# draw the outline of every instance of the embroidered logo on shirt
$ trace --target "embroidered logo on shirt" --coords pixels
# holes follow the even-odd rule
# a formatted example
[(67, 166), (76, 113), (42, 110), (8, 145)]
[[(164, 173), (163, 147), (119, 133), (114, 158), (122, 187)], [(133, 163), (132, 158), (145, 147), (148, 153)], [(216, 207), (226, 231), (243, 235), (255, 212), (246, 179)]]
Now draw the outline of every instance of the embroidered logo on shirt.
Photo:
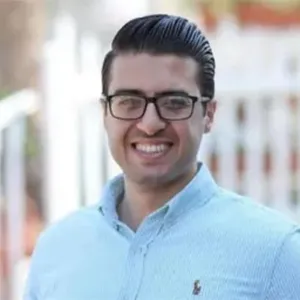
[(201, 291), (201, 287), (200, 282), (199, 280), (195, 280), (193, 288), (193, 295), (199, 295)]

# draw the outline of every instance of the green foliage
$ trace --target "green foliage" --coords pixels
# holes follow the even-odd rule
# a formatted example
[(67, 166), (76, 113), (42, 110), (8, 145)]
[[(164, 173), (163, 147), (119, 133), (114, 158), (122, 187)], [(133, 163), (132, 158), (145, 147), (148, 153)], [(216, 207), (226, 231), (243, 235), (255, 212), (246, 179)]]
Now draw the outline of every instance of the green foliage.
[(178, 0), (180, 10), (182, 11), (189, 12), (194, 12), (195, 8), (199, 2), (203, 2), (199, 0), (180, 0), (179, 2)]
[(25, 148), (26, 158), (28, 159), (32, 159), (40, 155), (40, 147), (38, 135), (38, 130), (35, 125), (33, 120), (30, 118), (28, 118), (26, 126), (27, 130), (26, 131)]
[(7, 97), (12, 93), (6, 90), (0, 90), (0, 101)]

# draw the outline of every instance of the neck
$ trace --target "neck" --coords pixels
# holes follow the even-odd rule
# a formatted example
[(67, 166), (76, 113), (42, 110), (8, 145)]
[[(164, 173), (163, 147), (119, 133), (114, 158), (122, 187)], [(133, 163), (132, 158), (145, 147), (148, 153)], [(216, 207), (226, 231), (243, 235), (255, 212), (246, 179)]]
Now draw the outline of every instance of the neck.
[(160, 185), (152, 186), (141, 185), (132, 181), (128, 178), (125, 178), (124, 190), (125, 189), (124, 197), (118, 208), (119, 219), (128, 226), (135, 232), (139, 226), (146, 217), (164, 205), (188, 184), (194, 176), (197, 171), (197, 166), (194, 167), (184, 174), (180, 176), (171, 182)]

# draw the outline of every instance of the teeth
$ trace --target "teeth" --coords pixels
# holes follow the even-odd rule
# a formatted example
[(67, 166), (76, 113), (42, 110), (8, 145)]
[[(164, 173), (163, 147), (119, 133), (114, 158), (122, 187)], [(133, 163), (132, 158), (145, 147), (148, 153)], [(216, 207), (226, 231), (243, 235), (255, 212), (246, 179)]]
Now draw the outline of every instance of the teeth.
[(136, 147), (137, 150), (148, 153), (157, 153), (165, 151), (167, 149), (168, 145), (164, 144), (156, 145), (148, 145), (150, 144), (145, 145), (141, 144), (137, 144)]

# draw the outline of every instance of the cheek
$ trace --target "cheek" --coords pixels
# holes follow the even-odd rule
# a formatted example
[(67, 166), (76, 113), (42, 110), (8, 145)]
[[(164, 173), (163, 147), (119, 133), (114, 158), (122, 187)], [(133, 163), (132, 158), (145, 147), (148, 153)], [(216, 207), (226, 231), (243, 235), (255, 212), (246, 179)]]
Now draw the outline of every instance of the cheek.
[(196, 120), (190, 119), (189, 122), (181, 123), (183, 124), (178, 124), (174, 125), (174, 129), (176, 132), (179, 138), (180, 144), (180, 148), (185, 150), (182, 151), (186, 151), (186, 149), (194, 148), (198, 147), (200, 141), (203, 134), (203, 126), (200, 120)]
[(181, 123), (177, 123), (173, 126), (174, 130), (175, 131), (178, 138), (179, 144), (179, 148), (183, 149), (183, 150), (180, 151), (185, 151), (184, 149), (191, 147), (191, 142), (193, 139), (193, 134), (191, 125), (185, 122), (186, 123), (179, 124)]
[(111, 120), (110, 118), (106, 120), (106, 129), (108, 141), (112, 152), (116, 152), (120, 151), (120, 149), (124, 144), (124, 140), (126, 133), (128, 129), (125, 123), (119, 120)]

